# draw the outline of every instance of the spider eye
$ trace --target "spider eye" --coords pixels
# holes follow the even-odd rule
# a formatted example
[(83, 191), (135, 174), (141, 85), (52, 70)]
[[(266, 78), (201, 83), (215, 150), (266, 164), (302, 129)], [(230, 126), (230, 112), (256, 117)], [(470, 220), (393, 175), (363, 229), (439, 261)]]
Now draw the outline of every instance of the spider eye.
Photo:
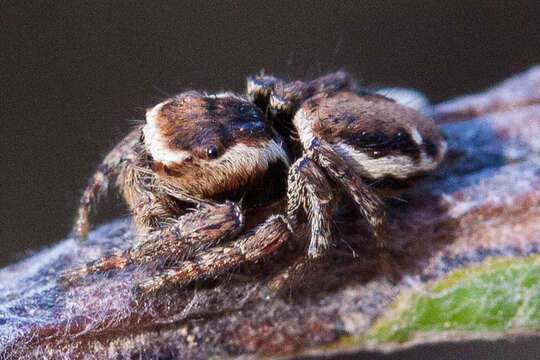
[(209, 147), (208, 147), (206, 151), (209, 158), (213, 159), (217, 158), (219, 154), (219, 149), (217, 148), (218, 147), (213, 145)]

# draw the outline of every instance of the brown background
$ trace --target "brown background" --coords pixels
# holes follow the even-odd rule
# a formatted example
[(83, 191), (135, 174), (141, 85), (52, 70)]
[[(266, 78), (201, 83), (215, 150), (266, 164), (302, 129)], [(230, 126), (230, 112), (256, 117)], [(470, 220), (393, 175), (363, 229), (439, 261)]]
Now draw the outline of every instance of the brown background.
[(171, 94), (191, 88), (213, 91), (223, 89), (243, 90), (245, 77), (262, 69), (290, 78), (313, 77), (342, 67), (356, 74), (368, 84), (409, 86), (419, 89), (438, 101), (463, 93), (476, 91), (540, 61), (539, 11), (535, 3), (492, 1), (464, 5), (453, 2), (347, 2), (338, 4), (315, 2), (281, 2), (277, 5), (245, 2), (164, 5), (156, 2), (102, 4), (95, 2), (61, 5), (62, 1), (34, 2), (25, 7), (22, 2), (4, 3), (0, 10), (1, 24), (1, 150), (0, 265), (24, 256), (25, 251), (55, 242), (68, 234), (81, 190), (100, 159), (144, 113), (145, 109)]

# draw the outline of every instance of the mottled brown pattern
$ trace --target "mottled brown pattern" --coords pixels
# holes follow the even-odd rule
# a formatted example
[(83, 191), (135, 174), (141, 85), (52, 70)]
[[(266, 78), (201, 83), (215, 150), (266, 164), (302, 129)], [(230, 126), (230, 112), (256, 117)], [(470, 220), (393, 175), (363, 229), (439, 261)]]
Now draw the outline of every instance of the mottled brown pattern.
[(218, 157), (235, 144), (242, 143), (256, 147), (258, 143), (267, 141), (273, 138), (272, 128), (260, 109), (239, 96), (229, 93), (222, 97), (194, 91), (190, 91), (178, 95), (165, 102), (160, 111), (156, 120), (162, 135), (166, 140), (170, 150), (184, 150), (197, 157), (204, 159), (209, 159), (207, 149), (212, 146), (218, 147)]
[[(417, 159), (422, 150), (434, 158), (438, 155), (437, 148), (433, 149), (433, 144), (439, 144), (441, 140), (439, 128), (431, 119), (423, 116), (417, 112), (382, 96), (362, 96), (352, 92), (340, 92), (332, 95), (320, 94), (309, 100), (303, 108), (309, 118), (313, 120), (313, 132), (333, 145), (342, 141), (367, 154), (374, 158), (392, 155), (406, 155)], [(411, 136), (413, 129), (417, 129), (423, 140), (423, 145), (419, 145), (414, 142)]]

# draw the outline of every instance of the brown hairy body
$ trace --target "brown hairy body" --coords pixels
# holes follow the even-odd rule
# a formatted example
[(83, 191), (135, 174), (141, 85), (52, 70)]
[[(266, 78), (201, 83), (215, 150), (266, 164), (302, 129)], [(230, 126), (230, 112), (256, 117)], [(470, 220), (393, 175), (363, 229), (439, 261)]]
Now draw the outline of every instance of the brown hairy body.
[[(350, 197), (370, 226), (377, 242), (382, 248), (385, 243), (385, 211), (381, 196), (390, 192), (401, 191), (434, 170), (442, 160), (447, 147), (435, 123), (417, 112), (382, 96), (364, 92), (347, 73), (337, 72), (311, 81), (286, 83), (274, 77), (264, 76), (248, 78), (247, 98), (231, 93), (211, 95), (191, 90), (166, 100), (147, 111), (146, 124), (134, 130), (111, 151), (92, 178), (81, 200), (75, 231), (81, 239), (88, 234), (90, 211), (113, 177), (131, 211), (140, 239), (132, 249), (103, 258), (66, 273), (64, 277), (71, 282), (88, 275), (131, 265), (157, 264), (155, 276), (140, 284), (140, 291), (150, 291), (172, 283), (187, 283), (194, 280), (216, 276), (242, 263), (259, 259), (272, 253), (284, 243), (292, 240), (305, 250), (284, 273), (278, 274), (270, 284), (274, 290), (291, 281), (299, 271), (305, 271), (307, 265), (325, 254), (333, 242), (332, 216), (342, 195)], [(275, 213), (252, 228), (251, 210), (263, 207)], [(303, 236), (295, 230), (306, 227), (309, 235)], [(278, 203), (286, 203), (286, 211), (281, 211)]]

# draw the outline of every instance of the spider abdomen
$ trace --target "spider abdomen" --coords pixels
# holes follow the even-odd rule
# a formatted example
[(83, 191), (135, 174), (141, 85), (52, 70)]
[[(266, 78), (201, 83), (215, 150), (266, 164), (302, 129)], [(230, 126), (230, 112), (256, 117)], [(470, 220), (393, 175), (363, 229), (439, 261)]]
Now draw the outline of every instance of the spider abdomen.
[(297, 129), (304, 148), (309, 148), (313, 139), (317, 137), (330, 144), (335, 151), (341, 154), (348, 164), (367, 180), (389, 180), (410, 182), (409, 180), (424, 176), (435, 169), (443, 159), (446, 149), (446, 144), (435, 122), (412, 109), (408, 108), (380, 95), (361, 95), (351, 92), (340, 92), (332, 94), (320, 94), (306, 101), (297, 113), (293, 121)]

